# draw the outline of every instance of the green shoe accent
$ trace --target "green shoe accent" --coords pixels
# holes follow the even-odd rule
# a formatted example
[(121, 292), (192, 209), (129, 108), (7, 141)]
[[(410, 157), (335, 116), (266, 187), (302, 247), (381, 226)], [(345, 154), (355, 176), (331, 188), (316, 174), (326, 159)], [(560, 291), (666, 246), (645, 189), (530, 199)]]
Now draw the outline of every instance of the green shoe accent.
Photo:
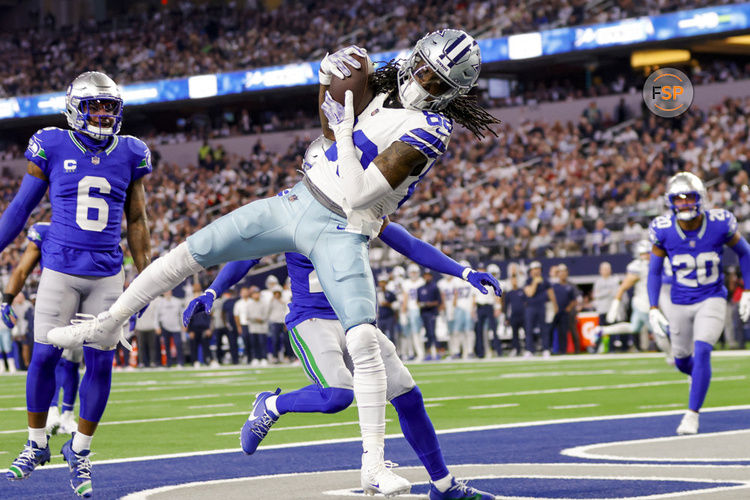
[(9, 468), (9, 471), (13, 473), (16, 477), (16, 478), (21, 479), (23, 476), (23, 474), (21, 470), (17, 467), (13, 465), (12, 464)]
[(83, 483), (75, 490), (77, 495), (82, 496), (83, 496), (88, 493), (92, 490), (92, 484), (89, 480), (88, 482)]

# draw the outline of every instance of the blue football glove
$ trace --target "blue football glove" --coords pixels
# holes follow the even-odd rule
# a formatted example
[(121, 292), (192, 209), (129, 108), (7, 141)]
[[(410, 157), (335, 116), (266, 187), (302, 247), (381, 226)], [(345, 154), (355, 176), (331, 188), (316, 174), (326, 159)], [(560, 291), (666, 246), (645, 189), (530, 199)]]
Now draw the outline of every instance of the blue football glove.
[(137, 318), (141, 318), (149, 306), (151, 304), (146, 304), (137, 314)]
[(3, 322), (8, 328), (12, 329), (15, 325), (17, 318), (17, 316), (12, 307), (10, 303), (4, 301), (0, 306), (0, 313)]
[(487, 286), (493, 287), (496, 297), (502, 297), (502, 290), (499, 282), (493, 275), (485, 272), (470, 270), (465, 279), (467, 281), (483, 294), (487, 295), (488, 291)]
[(203, 312), (210, 314), (212, 309), (213, 303), (216, 297), (213, 291), (207, 291), (202, 295), (192, 300), (191, 301), (183, 313), (183, 325), (187, 327), (192, 317), (196, 314)]
[(131, 331), (135, 330), (138, 315), (137, 317), (136, 313), (129, 318), (129, 331)]

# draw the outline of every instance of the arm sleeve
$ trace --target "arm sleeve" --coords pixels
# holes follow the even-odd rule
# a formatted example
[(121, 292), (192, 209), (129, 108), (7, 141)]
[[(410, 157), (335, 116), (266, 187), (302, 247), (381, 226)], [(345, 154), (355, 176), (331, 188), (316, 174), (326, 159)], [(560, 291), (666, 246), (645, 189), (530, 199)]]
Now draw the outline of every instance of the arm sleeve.
[(651, 307), (657, 307), (661, 288), (664, 257), (658, 257), (652, 253), (650, 258), (649, 267), (649, 272), (647, 282), (647, 289), (649, 301)]
[(744, 289), (750, 289), (750, 245), (744, 237), (741, 234), (738, 242), (735, 246), (731, 247), (739, 257), (739, 264), (744, 284)]
[(32, 211), (43, 197), (47, 190), (48, 182), (28, 174), (24, 177), (18, 192), (0, 218), (0, 252), (6, 248), (18, 235), (22, 230)]
[(251, 259), (253, 260), (237, 261), (231, 262), (225, 265), (218, 274), (208, 289), (215, 291), (217, 297), (224, 293), (228, 289), (240, 281), (247, 273), (250, 269), (256, 265), (259, 261), (258, 259)]
[(463, 267), (454, 260), (444, 254), (435, 247), (413, 236), (402, 226), (396, 223), (391, 222), (385, 227), (380, 236), (381, 240), (393, 249), (417, 263), (439, 273), (453, 275), (451, 276), (462, 277)]

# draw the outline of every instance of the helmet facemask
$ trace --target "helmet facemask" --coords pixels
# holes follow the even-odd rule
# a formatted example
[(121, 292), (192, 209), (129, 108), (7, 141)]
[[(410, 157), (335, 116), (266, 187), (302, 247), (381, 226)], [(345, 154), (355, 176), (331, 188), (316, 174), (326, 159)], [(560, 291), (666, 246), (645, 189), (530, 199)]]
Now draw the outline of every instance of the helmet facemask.
[(707, 198), (707, 193), (704, 184), (698, 177), (691, 173), (687, 172), (680, 172), (671, 178), (668, 183), (665, 197), (668, 206), (678, 220), (689, 221), (698, 217), (704, 208), (703, 205)]
[(402, 104), (405, 108), (417, 110), (429, 110), (436, 111), (444, 108), (460, 93), (460, 89), (454, 86), (438, 74), (421, 55), (415, 52), (399, 70), (398, 79), (399, 96)]
[(65, 112), (69, 126), (75, 130), (85, 134), (96, 140), (102, 140), (115, 135), (119, 132), (122, 124), (123, 103), (119, 88), (108, 76), (98, 72), (86, 72), (75, 79), (68, 88), (66, 96), (66, 108)]

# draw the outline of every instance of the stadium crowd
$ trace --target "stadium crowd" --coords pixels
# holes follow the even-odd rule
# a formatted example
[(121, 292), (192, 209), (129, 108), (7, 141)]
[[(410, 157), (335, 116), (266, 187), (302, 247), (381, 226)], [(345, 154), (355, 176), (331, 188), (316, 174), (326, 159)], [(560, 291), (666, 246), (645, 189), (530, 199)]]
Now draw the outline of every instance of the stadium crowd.
[[(728, 99), (708, 110), (693, 108), (678, 120), (661, 120), (651, 115), (620, 122), (590, 105), (576, 123), (527, 123), (515, 128), (501, 127), (498, 138), (488, 137), (477, 143), (465, 132), (457, 131), (440, 166), (441, 176), (427, 176), (413, 196), (419, 198), (398, 214), (398, 220), (414, 234), (433, 243), (455, 258), (471, 260), (476, 266), (486, 262), (631, 252), (633, 243), (645, 237), (648, 220), (662, 211), (665, 180), (677, 170), (692, 170), (708, 182), (711, 205), (730, 209), (739, 218), (741, 232), (750, 234), (750, 194), (747, 187), (750, 170), (750, 99)], [(283, 154), (270, 153), (259, 140), (248, 157), (228, 153), (207, 141), (194, 165), (177, 165), (159, 159), (158, 149), (154, 149), (154, 171), (146, 184), (154, 257), (175, 246), (198, 227), (254, 198), (272, 195), (294, 183), (309, 138), (297, 136)], [(25, 241), (20, 237), (0, 258), (0, 282), (5, 282), (12, 267), (18, 262)], [(402, 264), (402, 259), (375, 242), (371, 251), (374, 269), (387, 268)], [(0, 187), (0, 212), (17, 192), (20, 179), (3, 170)], [(192, 344), (193, 362), (201, 344), (208, 363), (212, 358), (206, 340), (194, 332), (185, 339), (185, 347)], [(32, 216), (33, 221), (49, 220), (49, 205), (42, 205)], [(195, 286), (198, 292), (214, 276), (209, 272)], [(502, 271), (509, 292), (512, 288), (510, 272)], [(263, 260), (266, 265), (282, 261), (280, 256)], [(132, 273), (132, 259), (126, 254), (126, 267)], [(575, 300), (586, 308), (584, 296)], [(37, 287), (32, 278), (28, 289)]]
[[(89, 18), (74, 26), (58, 26), (53, 16), (48, 15), (43, 27), (28, 26), (0, 34), (0, 98), (64, 89), (82, 67), (94, 65), (123, 84), (167, 78), (254, 68), (322, 58), (321, 47), (337, 47), (366, 39), (371, 52), (409, 48), (421, 34), (440, 27), (460, 25), (478, 39), (549, 28), (610, 21), (639, 15), (660, 13), (688, 7), (684, 0), (664, 0), (601, 2), (587, 2), (583, 0), (521, 1), (486, 0), (481, 2), (454, 0), (425, 2), (416, 0), (377, 2), (362, 0), (344, 5), (298, 0), (282, 2), (277, 9), (264, 10), (262, 2), (230, 3), (219, 5), (180, 3), (174, 9), (158, 9), (115, 16), (99, 23)], [(702, 0), (689, 3), (691, 8), (732, 2), (728, 0)]]

